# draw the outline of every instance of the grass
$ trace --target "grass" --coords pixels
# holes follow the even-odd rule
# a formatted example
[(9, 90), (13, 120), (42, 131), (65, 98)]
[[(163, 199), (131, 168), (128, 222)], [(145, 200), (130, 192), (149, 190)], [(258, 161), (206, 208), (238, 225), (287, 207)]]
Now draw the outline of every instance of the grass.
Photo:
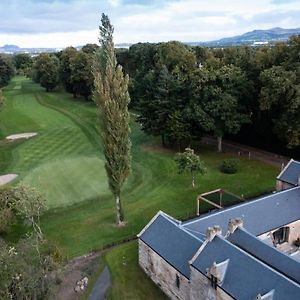
[[(2, 174), (10, 172), (19, 174), (18, 180), (14, 183), (23, 182), (36, 186), (47, 196), (49, 211), (41, 218), (41, 226), (47, 239), (57, 241), (66, 257), (73, 257), (99, 249), (108, 244), (137, 234), (159, 209), (178, 218), (185, 218), (196, 213), (196, 196), (201, 193), (218, 188), (222, 188), (241, 196), (252, 197), (274, 189), (274, 179), (279, 170), (256, 160), (241, 159), (239, 172), (231, 175), (224, 174), (219, 171), (219, 166), (224, 159), (232, 156), (228, 154), (220, 154), (205, 146), (198, 150), (208, 169), (207, 175), (197, 177), (195, 190), (191, 186), (191, 175), (178, 175), (174, 159), (174, 152), (160, 149), (155, 139), (144, 134), (133, 119), (131, 123), (132, 155), (132, 173), (122, 192), (122, 196), (127, 224), (124, 228), (116, 228), (114, 224), (114, 204), (112, 196), (107, 187), (102, 151), (96, 127), (96, 109), (94, 104), (78, 99), (73, 99), (71, 95), (59, 91), (48, 94), (37, 85), (22, 77), (16, 77), (3, 93), (7, 99), (4, 109), (0, 114), (0, 138), (13, 133), (34, 131), (39, 132), (37, 136), (27, 141), (8, 144), (4, 143), (0, 144), (0, 161)], [(17, 227), (7, 238), (13, 241), (22, 233), (21, 226)], [(209, 209), (204, 206), (201, 210)]]
[(38, 167), (33, 169), (27, 176), (25, 176), (22, 182), (30, 186), (36, 187), (43, 192), (47, 199), (48, 208), (67, 206), (82, 201), (104, 196), (108, 193), (104, 164), (103, 160), (96, 157), (79, 157), (62, 159), (57, 161), (53, 161), (43, 164)]
[(119, 299), (126, 300), (159, 300), (168, 299), (147, 276), (138, 265), (138, 249), (137, 242), (135, 241), (118, 247), (112, 250), (105, 255), (105, 259), (110, 271), (112, 279), (112, 286), (108, 298), (110, 300), (115, 300)]

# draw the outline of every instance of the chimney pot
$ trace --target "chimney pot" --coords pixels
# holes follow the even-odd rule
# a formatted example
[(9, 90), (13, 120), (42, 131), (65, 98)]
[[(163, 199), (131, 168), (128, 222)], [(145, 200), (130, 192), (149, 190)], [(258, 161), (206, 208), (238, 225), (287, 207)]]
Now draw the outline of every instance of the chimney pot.
[(228, 224), (228, 230), (231, 234), (234, 233), (235, 230), (239, 227), (243, 227), (243, 220), (240, 218), (234, 218), (236, 219), (231, 219)]
[(212, 241), (215, 236), (221, 234), (222, 230), (221, 230), (220, 226), (216, 225), (213, 227), (209, 227), (207, 228), (207, 232), (206, 236), (208, 241)]

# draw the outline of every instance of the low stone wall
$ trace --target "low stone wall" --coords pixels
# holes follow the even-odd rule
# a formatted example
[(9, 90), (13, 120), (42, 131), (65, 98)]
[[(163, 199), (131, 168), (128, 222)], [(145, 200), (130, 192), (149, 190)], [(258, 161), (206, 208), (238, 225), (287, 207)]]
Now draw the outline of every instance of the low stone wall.
[[(169, 264), (146, 244), (143, 241), (139, 240), (139, 264), (145, 272), (160, 288), (164, 293), (172, 299), (189, 300), (190, 289), (189, 280)], [(179, 283), (179, 287), (177, 287), (177, 283)], [(176, 251), (176, 249), (173, 250)]]

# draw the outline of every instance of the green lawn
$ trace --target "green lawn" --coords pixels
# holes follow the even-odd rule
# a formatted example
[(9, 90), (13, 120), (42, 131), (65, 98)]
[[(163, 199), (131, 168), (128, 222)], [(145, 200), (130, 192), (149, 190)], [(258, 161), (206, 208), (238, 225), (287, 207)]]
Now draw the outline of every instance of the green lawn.
[(105, 255), (105, 259), (110, 271), (112, 279), (112, 286), (108, 298), (110, 300), (116, 300), (120, 299), (125, 300), (159, 300), (168, 299), (147, 276), (138, 265), (138, 248), (136, 240), (113, 249)]
[[(77, 256), (100, 248), (109, 243), (137, 234), (159, 209), (179, 218), (185, 218), (196, 213), (196, 195), (219, 187), (246, 197), (253, 196), (273, 190), (275, 182), (275, 177), (279, 170), (256, 160), (241, 159), (240, 170), (237, 174), (229, 175), (223, 174), (218, 170), (222, 160), (230, 155), (217, 153), (212, 148), (200, 148), (201, 158), (205, 161), (208, 171), (206, 175), (197, 177), (197, 186), (194, 190), (191, 186), (191, 176), (178, 174), (173, 158), (175, 153), (168, 151), (160, 151), (156, 139), (146, 136), (133, 119), (131, 124), (132, 134), (132, 173), (123, 191), (122, 195), (127, 224), (124, 228), (116, 228), (114, 224), (114, 203), (107, 186), (100, 141), (96, 128), (96, 110), (94, 104), (78, 99), (73, 99), (71, 95), (61, 92), (47, 93), (37, 85), (22, 77), (16, 77), (4, 91), (7, 100), (4, 108), (0, 115), (0, 138), (10, 134), (21, 132), (35, 131), (39, 134), (31, 140), (7, 144), (0, 141), (0, 165), (2, 174), (10, 172), (19, 174), (18, 180), (13, 183), (24, 182), (37, 187), (46, 195), (49, 208), (48, 212), (43, 216), (41, 225), (46, 237), (58, 243), (66, 257)], [(8, 238), (14, 241), (23, 230), (18, 227)]]

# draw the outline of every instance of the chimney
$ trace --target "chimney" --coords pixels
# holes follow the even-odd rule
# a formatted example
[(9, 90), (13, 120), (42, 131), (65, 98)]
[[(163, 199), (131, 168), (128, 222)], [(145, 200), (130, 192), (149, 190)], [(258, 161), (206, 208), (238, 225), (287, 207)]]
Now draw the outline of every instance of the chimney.
[(207, 229), (206, 238), (208, 241), (212, 241), (213, 239), (216, 235), (220, 235), (222, 232), (221, 228), (219, 227), (221, 226), (216, 225), (213, 227), (208, 227)]
[(243, 220), (240, 218), (234, 218), (236, 219), (231, 219), (228, 224), (228, 230), (230, 234), (234, 233), (235, 230), (239, 227), (243, 227)]

